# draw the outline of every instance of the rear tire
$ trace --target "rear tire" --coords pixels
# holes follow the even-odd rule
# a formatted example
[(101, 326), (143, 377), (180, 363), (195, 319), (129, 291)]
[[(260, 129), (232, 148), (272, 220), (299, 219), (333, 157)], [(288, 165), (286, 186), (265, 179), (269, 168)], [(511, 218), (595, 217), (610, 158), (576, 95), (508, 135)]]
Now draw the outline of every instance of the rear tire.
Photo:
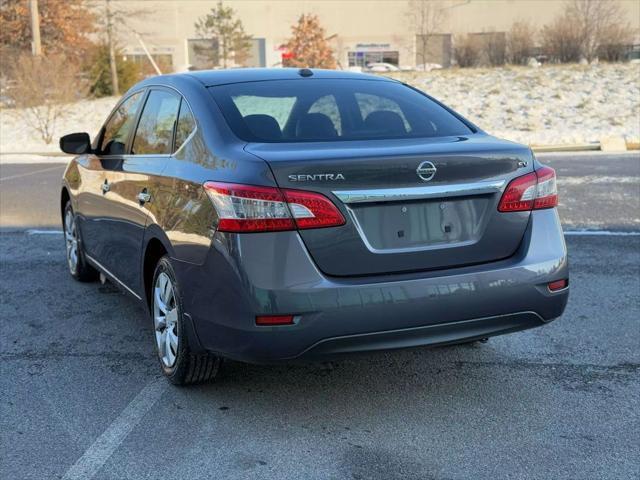
[(151, 314), (153, 322), (157, 353), (162, 372), (172, 384), (183, 385), (205, 382), (212, 380), (217, 376), (221, 363), (221, 358), (209, 353), (196, 353), (192, 352), (189, 345), (183, 313), (181, 293), (169, 257), (165, 255), (157, 262), (151, 286)]
[(63, 218), (63, 230), (65, 242), (67, 263), (71, 276), (75, 279), (81, 282), (90, 282), (96, 280), (98, 276), (98, 271), (87, 262), (79, 229), (77, 225), (76, 218), (72, 208), (71, 201), (68, 201), (65, 206)]

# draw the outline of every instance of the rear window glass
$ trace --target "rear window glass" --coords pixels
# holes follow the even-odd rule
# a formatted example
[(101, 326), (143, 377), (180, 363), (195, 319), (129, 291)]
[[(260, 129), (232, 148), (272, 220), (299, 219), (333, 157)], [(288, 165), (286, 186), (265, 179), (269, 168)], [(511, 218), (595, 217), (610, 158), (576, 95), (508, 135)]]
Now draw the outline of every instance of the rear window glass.
[(209, 87), (225, 118), (236, 135), (242, 139), (251, 142), (281, 142), (326, 141), (436, 137), (467, 135), (474, 132), (463, 121), (428, 97), (400, 83), (374, 80), (302, 79), (239, 83)]

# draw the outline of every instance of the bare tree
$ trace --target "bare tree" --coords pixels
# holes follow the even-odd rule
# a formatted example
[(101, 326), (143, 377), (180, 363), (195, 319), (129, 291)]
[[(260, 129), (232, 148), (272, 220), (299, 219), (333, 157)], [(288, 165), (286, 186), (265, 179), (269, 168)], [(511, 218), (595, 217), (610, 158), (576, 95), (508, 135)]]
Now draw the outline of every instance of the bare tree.
[(72, 106), (69, 104), (86, 93), (79, 86), (79, 71), (74, 62), (68, 62), (63, 55), (49, 55), (45, 57), (36, 57), (24, 54), (18, 58), (11, 68), (12, 77), (21, 79), (6, 92), (17, 108), (11, 112), (16, 115), (26, 124), (35, 131), (39, 133), (44, 142), (48, 144), (53, 140), (58, 121), (65, 116)]
[(523, 65), (528, 63), (529, 58), (534, 55), (535, 40), (537, 32), (534, 26), (530, 23), (526, 21), (517, 21), (512, 26), (507, 34), (507, 54), (510, 63)]
[(114, 15), (111, 6), (110, 0), (105, 0), (105, 22), (107, 43), (109, 55), (109, 63), (113, 95), (119, 95), (119, 88), (117, 70), (115, 52), (116, 51), (114, 29)]
[(581, 54), (589, 61), (594, 60), (597, 56), (607, 32), (613, 28), (620, 27), (626, 24), (624, 13), (621, 8), (619, 2), (615, 0), (572, 0), (567, 6), (565, 12), (568, 19), (576, 24), (579, 39), (581, 48)]
[(429, 50), (433, 41), (434, 36), (442, 29), (442, 25), (447, 18), (447, 13), (441, 1), (435, 0), (411, 0), (406, 14), (410, 27), (415, 34), (416, 38), (416, 43), (415, 50), (417, 63), (425, 70), (429, 54)]
[(544, 52), (552, 61), (564, 63), (573, 62), (579, 62), (581, 53), (581, 43), (579, 29), (575, 22), (564, 13), (550, 24), (543, 27), (541, 31), (541, 38), (542, 48)]
[(116, 96), (120, 94), (120, 89), (116, 57), (119, 49), (119, 40), (124, 32), (137, 34), (130, 24), (129, 18), (140, 18), (150, 14), (149, 8), (133, 8), (126, 2), (116, 2), (112, 0), (86, 0), (86, 2), (96, 13), (98, 32), (102, 37), (102, 42), (107, 46), (109, 55), (109, 66), (111, 81), (111, 88), (112, 94)]
[(616, 62), (623, 61), (628, 50), (629, 46), (633, 44), (633, 31), (628, 24), (624, 24), (616, 25), (614, 24), (605, 29), (602, 33), (598, 54), (599, 59), (611, 62)]

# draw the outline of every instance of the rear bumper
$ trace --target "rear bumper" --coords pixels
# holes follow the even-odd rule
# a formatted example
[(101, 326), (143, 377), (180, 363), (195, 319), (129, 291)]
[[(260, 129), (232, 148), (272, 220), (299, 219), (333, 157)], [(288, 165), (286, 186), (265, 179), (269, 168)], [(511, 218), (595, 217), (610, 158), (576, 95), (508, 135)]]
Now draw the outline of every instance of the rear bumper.
[(300, 356), (305, 359), (322, 358), (349, 353), (427, 346), (436, 346), (460, 343), (523, 330), (539, 326), (546, 323), (539, 315), (533, 312), (522, 312), (512, 314), (418, 327), (335, 337), (321, 340), (304, 351)]
[[(318, 270), (296, 231), (251, 235), (216, 235), (206, 262), (199, 266), (174, 262), (184, 298), (183, 305), (193, 320), (196, 333), (203, 348), (234, 359), (261, 363), (305, 357), (323, 357), (350, 352), (454, 343), (535, 327), (558, 317), (563, 313), (568, 297), (568, 289), (551, 293), (546, 286), (551, 281), (568, 278), (566, 246), (556, 210), (533, 211), (528, 228), (519, 250), (509, 259), (482, 265), (420, 273), (343, 279), (325, 276)], [(255, 315), (296, 314), (297, 322), (292, 326), (260, 327), (255, 325)]]

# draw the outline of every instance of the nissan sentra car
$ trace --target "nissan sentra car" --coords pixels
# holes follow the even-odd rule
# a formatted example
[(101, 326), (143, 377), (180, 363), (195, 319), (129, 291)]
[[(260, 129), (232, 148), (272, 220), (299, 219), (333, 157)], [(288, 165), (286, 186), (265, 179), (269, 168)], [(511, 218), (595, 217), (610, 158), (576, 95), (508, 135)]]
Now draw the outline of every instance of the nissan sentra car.
[(121, 99), (91, 143), (88, 133), (69, 134), (60, 139), (61, 150), (75, 155), (64, 172), (60, 203), (69, 271), (76, 280), (108, 279), (140, 302), (150, 314), (159, 361), (165, 376), (177, 385), (214, 379), (223, 358), (259, 363), (328, 358), (346, 353), (470, 342), (546, 324), (562, 314), (569, 296), (567, 252), (556, 208), (558, 201), (554, 170), (539, 163), (528, 147), (492, 137), (430, 96), (396, 80), (350, 72), (301, 69), (237, 69), (154, 76), (135, 85)]

